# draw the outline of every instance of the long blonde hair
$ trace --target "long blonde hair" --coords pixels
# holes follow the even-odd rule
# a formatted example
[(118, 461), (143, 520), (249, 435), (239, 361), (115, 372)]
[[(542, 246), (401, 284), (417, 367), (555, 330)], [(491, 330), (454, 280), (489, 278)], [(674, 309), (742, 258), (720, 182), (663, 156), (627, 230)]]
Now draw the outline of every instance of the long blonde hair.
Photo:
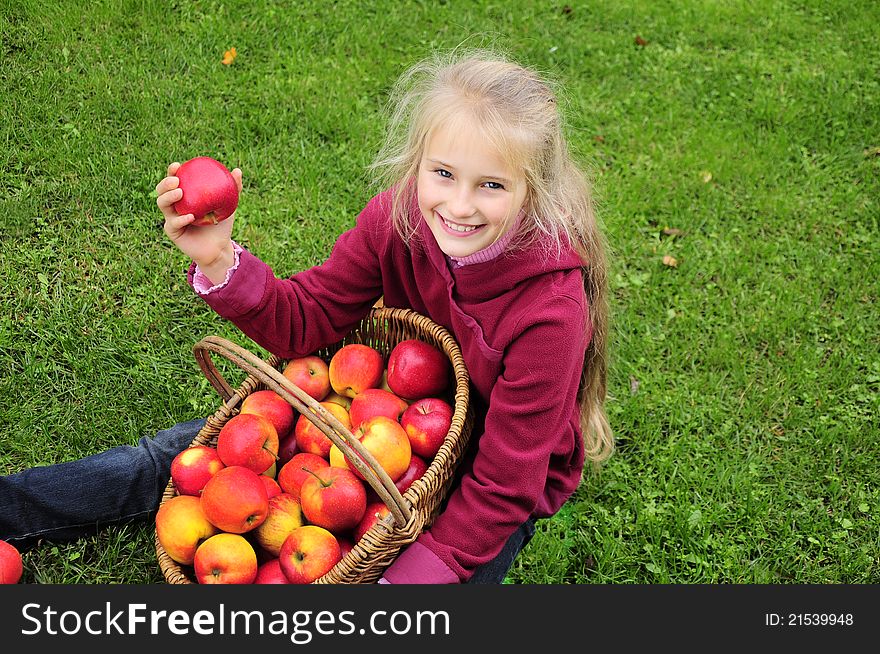
[(551, 84), (534, 71), (496, 53), (483, 50), (455, 50), (446, 54), (436, 54), (412, 66), (399, 78), (389, 98), (389, 122), (385, 140), (371, 166), (377, 175), (374, 179), (381, 188), (393, 188), (391, 218), (396, 229), (409, 242), (417, 229), (410, 213), (420, 161), (432, 130), (463, 115), (486, 135), (512, 169), (523, 171), (527, 186), (523, 217), (519, 221), (510, 247), (521, 247), (538, 242), (558, 254), (570, 243), (581, 256), (584, 287), (589, 304), (590, 323), (585, 327), (592, 335), (585, 357), (578, 395), (586, 458), (597, 465), (607, 459), (614, 450), (614, 440), (604, 407), (606, 398), (608, 315), (606, 243), (596, 219), (590, 185), (571, 153), (564, 135), (563, 122)]

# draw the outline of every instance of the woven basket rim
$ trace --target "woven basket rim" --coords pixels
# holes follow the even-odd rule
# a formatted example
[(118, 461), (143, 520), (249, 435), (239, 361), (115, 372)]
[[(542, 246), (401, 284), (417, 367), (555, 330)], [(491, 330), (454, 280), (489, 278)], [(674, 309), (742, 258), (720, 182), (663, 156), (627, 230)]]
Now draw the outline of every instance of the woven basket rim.
[[(387, 518), (370, 528), (334, 568), (313, 583), (360, 583), (349, 579), (359, 577), (376, 579), (404, 545), (414, 540), (436, 515), (440, 503), (451, 485), (455, 471), (464, 453), (473, 423), (473, 408), (470, 401), (470, 380), (459, 346), (448, 330), (411, 309), (375, 307), (344, 338), (317, 352), (329, 351), (347, 342), (355, 342), (381, 320), (391, 325), (401, 324), (415, 331), (414, 336), (437, 346), (450, 360), (454, 378), (453, 423), (440, 450), (430, 462), (425, 473), (402, 494), (402, 499), (412, 510), (407, 524), (398, 525)], [(203, 445), (214, 446), (217, 432), (237, 411), (242, 400), (265, 385), (253, 374), (248, 374), (208, 419), (188, 447)], [(191, 566), (183, 566), (170, 557), (155, 534), (154, 538), (159, 565), (167, 582), (174, 584), (193, 584)], [(288, 360), (272, 355), (264, 360), (265, 364), (277, 370)], [(162, 496), (161, 505), (177, 494), (169, 478)], [(389, 352), (401, 339), (389, 338), (384, 344)], [(371, 560), (383, 561), (371, 569)]]

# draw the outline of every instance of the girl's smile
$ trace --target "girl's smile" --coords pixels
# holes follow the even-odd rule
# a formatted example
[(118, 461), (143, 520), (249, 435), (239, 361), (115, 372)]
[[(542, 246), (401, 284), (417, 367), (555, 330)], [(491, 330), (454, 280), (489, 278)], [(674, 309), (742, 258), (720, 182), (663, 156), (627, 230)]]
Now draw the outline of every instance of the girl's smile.
[(419, 209), (441, 249), (447, 256), (464, 257), (473, 254), (493, 244), (504, 235), (523, 205), (526, 193), (525, 181), (511, 169), (477, 129), (456, 121), (457, 130), (445, 125), (436, 129), (429, 138), (419, 168), (417, 186)]

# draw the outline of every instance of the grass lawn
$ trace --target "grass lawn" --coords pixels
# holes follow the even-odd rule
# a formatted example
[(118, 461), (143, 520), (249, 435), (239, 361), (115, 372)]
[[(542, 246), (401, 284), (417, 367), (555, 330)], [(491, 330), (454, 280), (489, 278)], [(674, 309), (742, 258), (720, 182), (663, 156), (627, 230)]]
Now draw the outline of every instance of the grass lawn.
[[(209, 310), (184, 282), (185, 258), (165, 239), (152, 191), (171, 161), (207, 154), (244, 169), (244, 187), (234, 237), (285, 276), (319, 263), (374, 191), (365, 168), (381, 140), (385, 94), (398, 74), (433, 48), (493, 44), (560, 80), (572, 146), (592, 171), (601, 216), (611, 245), (613, 324), (609, 412), (620, 450), (599, 473), (587, 472), (581, 488), (557, 516), (544, 522), (509, 574), (510, 583), (646, 584), (663, 583), (877, 583), (880, 579), (880, 345), (877, 304), (880, 168), (880, 6), (872, 0), (627, 2), (341, 2), (329, 3), (109, 1), (82, 3), (11, 0), (0, 13), (0, 357), (0, 474), (88, 455), (213, 412), (220, 401), (195, 364), (190, 348), (201, 337), (216, 333), (265, 354)], [(43, 545), (25, 552), (25, 583), (161, 583), (150, 523), (113, 528), (73, 543)], [(220, 62), (231, 46), (238, 54), (231, 66)]]

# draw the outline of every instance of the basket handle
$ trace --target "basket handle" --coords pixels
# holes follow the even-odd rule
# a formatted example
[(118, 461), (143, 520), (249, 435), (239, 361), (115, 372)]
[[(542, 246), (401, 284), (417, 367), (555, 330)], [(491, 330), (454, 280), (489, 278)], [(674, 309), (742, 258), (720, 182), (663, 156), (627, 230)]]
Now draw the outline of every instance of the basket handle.
[(324, 433), (340, 450), (351, 464), (359, 471), (388, 507), (398, 526), (404, 526), (412, 517), (411, 507), (401, 494), (392, 480), (375, 458), (351, 432), (333, 415), (276, 369), (249, 351), (226, 339), (216, 336), (207, 336), (193, 346), (194, 355), (201, 369), (212, 385), (227, 404), (235, 393), (211, 360), (211, 351), (219, 354), (259, 380), (282, 397)]

